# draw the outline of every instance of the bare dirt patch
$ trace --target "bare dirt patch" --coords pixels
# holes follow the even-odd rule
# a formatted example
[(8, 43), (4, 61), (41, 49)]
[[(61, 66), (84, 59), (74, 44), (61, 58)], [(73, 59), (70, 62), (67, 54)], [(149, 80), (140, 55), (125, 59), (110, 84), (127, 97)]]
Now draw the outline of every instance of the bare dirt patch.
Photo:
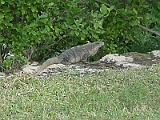
[[(109, 54), (103, 57), (98, 61), (93, 62), (79, 63), (70, 65), (56, 64), (50, 66), (45, 69), (39, 76), (42, 77), (47, 77), (52, 75), (53, 74), (58, 74), (69, 70), (72, 71), (76, 71), (81, 74), (91, 73), (104, 71), (110, 69), (116, 69), (135, 68), (139, 68), (145, 66), (149, 66), (160, 63), (160, 50), (156, 50), (146, 54), (145, 53), (141, 53), (133, 52), (120, 55), (116, 54)], [(24, 74), (34, 74), (37, 70), (40, 65), (36, 62), (31, 62), (33, 63), (28, 63), (27, 65), (23, 66), (22, 70), (19, 72), (15, 74), (18, 74), (20, 76)], [(3, 75), (1, 72), (0, 77), (1, 78), (2, 78), (6, 75), (3, 73)]]

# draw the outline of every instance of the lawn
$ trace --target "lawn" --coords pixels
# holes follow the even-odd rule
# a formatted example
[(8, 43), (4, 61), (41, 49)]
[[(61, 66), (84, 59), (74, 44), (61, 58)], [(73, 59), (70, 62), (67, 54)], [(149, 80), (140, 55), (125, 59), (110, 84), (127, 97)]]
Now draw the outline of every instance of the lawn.
[(87, 74), (79, 74), (75, 71), (71, 71), (65, 72), (61, 74), (56, 74), (49, 78), (43, 80), (36, 78), (21, 78), (16, 77), (12, 79), (8, 80), (0, 80), (0, 120), (160, 120), (160, 65), (150, 67), (146, 67), (139, 69), (110, 70), (104, 71), (106, 72)]

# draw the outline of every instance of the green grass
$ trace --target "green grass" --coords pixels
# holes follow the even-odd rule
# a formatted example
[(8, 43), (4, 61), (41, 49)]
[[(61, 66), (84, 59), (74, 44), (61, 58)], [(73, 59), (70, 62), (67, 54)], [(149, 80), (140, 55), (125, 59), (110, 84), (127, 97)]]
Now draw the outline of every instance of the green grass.
[(116, 70), (109, 70), (105, 72), (83, 75), (74, 74), (74, 70), (67, 73), (63, 73), (60, 75), (54, 75), (50, 78), (44, 80), (19, 78), (15, 78), (11, 80), (0, 80), (0, 120), (65, 120), (160, 120), (160, 64), (159, 66), (140, 68), (142, 69)]

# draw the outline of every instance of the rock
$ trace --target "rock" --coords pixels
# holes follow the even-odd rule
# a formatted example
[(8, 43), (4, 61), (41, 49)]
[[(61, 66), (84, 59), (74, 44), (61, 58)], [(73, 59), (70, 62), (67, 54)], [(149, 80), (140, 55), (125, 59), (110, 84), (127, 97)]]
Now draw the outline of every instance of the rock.
[(27, 64), (22, 67), (22, 72), (25, 73), (34, 73), (38, 68), (38, 64), (40, 63), (36, 62), (28, 62)]
[(130, 67), (139, 67), (142, 65), (134, 63), (134, 58), (133, 60), (132, 56), (127, 57), (122, 55), (114, 54), (111, 54), (107, 55), (103, 57), (101, 57), (103, 58), (98, 61), (108, 62), (106, 63), (112, 63), (119, 67), (125, 67), (123, 68)]
[(1, 72), (0, 73), (0, 78), (5, 78), (5, 73)]
[(22, 71), (25, 73), (33, 73), (37, 70), (38, 66), (28, 65), (30, 64), (26, 65), (22, 68)]
[(140, 67), (143, 65), (132, 63), (120, 63), (122, 64), (117, 64), (117, 66), (120, 66), (126, 68), (131, 67), (135, 68)]
[(33, 62), (29, 65), (33, 66), (36, 66), (40, 63), (33, 61), (35, 62)]
[(160, 59), (160, 50), (155, 50), (149, 53), (153, 54), (154, 57), (159, 57)]
[(63, 64), (54, 64), (49, 66), (46, 68), (51, 68), (49, 69), (55, 68), (56, 69), (61, 68), (65, 68), (67, 66)]
[(101, 58), (99, 61), (104, 61), (109, 63), (112, 62), (116, 63), (119, 62), (117, 63), (124, 62), (133, 62), (133, 58), (131, 57), (126, 57), (121, 55), (115, 54), (110, 54), (108, 55), (107, 55)]
[[(49, 66), (45, 69), (42, 72), (39, 76), (41, 78), (45, 78), (50, 76), (54, 74), (61, 74), (62, 72), (66, 72), (72, 74), (72, 75), (81, 74), (83, 75), (89, 73), (100, 72), (108, 70), (110, 68), (115, 69), (119, 69), (131, 67), (134, 68), (138, 68), (142, 66), (150, 66), (155, 64), (160, 63), (160, 50), (155, 50), (149, 53), (144, 53), (132, 52), (120, 55), (116, 54), (110, 54), (106, 55), (99, 60), (100, 61), (81, 63), (82, 62), (78, 63), (69, 65), (58, 64), (54, 64)], [(40, 67), (38, 62), (29, 62), (28, 64), (22, 67), (22, 71), (21, 71), (18, 73), (13, 75), (19, 76), (22, 76), (24, 73), (31, 74), (36, 72), (39, 67)], [(0, 78), (4, 78), (5, 76), (5, 74), (0, 72)], [(12, 75), (7, 76), (11, 78), (14, 76)]]

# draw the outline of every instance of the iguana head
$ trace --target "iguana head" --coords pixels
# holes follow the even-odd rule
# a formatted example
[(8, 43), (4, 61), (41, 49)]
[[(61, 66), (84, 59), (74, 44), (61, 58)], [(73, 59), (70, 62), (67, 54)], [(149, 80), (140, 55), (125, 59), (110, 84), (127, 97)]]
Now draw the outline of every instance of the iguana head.
[[(88, 48), (87, 48), (91, 56), (95, 55), (97, 53), (98, 49), (104, 45), (104, 42), (95, 42), (91, 43), (88, 43), (88, 47), (87, 45)], [(90, 44), (90, 45), (89, 46), (89, 44)]]

